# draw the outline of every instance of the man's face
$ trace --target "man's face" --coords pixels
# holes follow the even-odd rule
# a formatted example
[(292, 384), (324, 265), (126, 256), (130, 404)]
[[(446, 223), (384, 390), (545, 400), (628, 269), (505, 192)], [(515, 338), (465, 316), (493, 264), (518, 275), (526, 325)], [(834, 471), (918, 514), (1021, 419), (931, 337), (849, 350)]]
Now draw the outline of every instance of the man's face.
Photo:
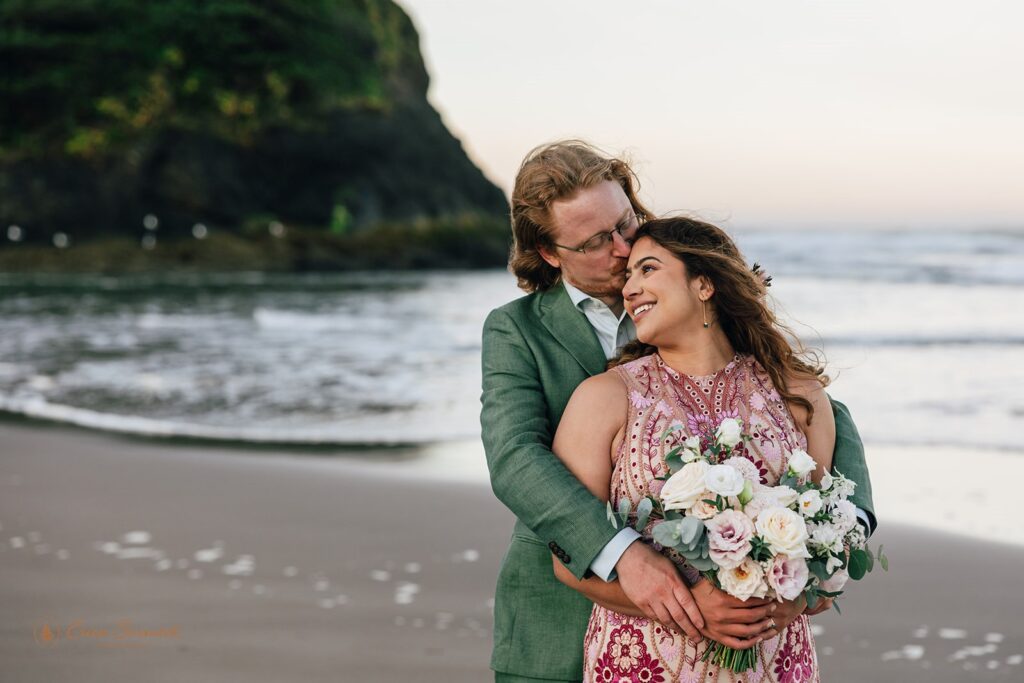
[[(581, 190), (571, 197), (553, 202), (550, 211), (554, 221), (553, 242), (562, 245), (548, 249), (542, 248), (540, 252), (545, 261), (560, 270), (564, 279), (584, 292), (609, 304), (613, 302), (621, 303), (622, 289), (625, 283), (625, 268), (631, 245), (622, 237), (631, 238), (638, 225), (632, 206), (620, 185), (610, 180)], [(598, 237), (617, 228), (622, 231), (622, 235), (613, 232), (610, 241)], [(572, 250), (587, 243), (586, 254)]]

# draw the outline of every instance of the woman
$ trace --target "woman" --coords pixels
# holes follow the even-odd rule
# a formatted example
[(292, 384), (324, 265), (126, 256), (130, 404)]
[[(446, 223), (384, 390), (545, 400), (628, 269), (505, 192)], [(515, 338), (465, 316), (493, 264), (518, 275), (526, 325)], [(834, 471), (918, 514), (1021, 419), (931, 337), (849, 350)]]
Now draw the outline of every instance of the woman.
[[(775, 485), (786, 471), (789, 453), (804, 448), (818, 463), (815, 480), (831, 467), (836, 426), (824, 388), (829, 382), (821, 367), (791, 346), (764, 299), (765, 285), (748, 267), (732, 240), (716, 226), (684, 217), (650, 221), (638, 231), (630, 256), (623, 297), (637, 330), (637, 341), (626, 347), (614, 368), (581, 384), (566, 407), (552, 449), (591, 492), (615, 505), (625, 497), (634, 507), (643, 497), (660, 489), (660, 477), (668, 472), (663, 456), (678, 441), (709, 431), (724, 417), (739, 417), (752, 440), (741, 445), (742, 454), (759, 470), (762, 485)], [(700, 660), (710, 641), (694, 642), (678, 631), (643, 616), (616, 584), (593, 579), (578, 582), (558, 561), (553, 562), (558, 578), (596, 602), (585, 639), (584, 681), (701, 681), (734, 679), (748, 681), (818, 681), (817, 661), (804, 602), (784, 604), (763, 623), (752, 627), (742, 646), (759, 648), (756, 668), (738, 676)], [(661, 436), (673, 422), (686, 427), (666, 442)], [(679, 564), (691, 584), (700, 577), (695, 569)], [(736, 608), (765, 606), (767, 601), (749, 600)], [(718, 591), (703, 579), (693, 590)], [(650, 543), (649, 526), (643, 539)]]

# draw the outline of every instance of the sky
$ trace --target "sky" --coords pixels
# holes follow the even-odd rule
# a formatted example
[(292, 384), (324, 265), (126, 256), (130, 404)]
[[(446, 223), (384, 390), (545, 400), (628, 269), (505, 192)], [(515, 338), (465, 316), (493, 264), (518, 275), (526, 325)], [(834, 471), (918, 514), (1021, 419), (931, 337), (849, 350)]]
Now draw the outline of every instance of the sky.
[(687, 0), (482, 2), (478, 0), (397, 0), (416, 23), (432, 84), (428, 96), (477, 165), (508, 194), (521, 159), (534, 146), (558, 138), (581, 137), (629, 158), (641, 177), (643, 197), (657, 213), (684, 211), (737, 228), (1024, 228), (1024, 2), (987, 0), (964, 2), (906, 0), (694, 2)]

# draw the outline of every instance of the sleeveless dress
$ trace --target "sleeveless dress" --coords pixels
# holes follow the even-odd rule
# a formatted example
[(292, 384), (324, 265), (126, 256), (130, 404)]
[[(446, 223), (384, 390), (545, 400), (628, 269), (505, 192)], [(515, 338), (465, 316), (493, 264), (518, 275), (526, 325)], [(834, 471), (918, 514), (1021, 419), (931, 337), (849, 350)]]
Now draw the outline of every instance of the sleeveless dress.
[[(613, 368), (626, 385), (629, 398), (625, 438), (615, 456), (610, 495), (613, 508), (622, 498), (631, 501), (633, 509), (646, 494), (659, 492), (662, 483), (655, 478), (668, 472), (663, 455), (688, 437), (703, 434), (725, 417), (741, 418), (744, 432), (754, 438), (737, 446), (738, 453), (758, 467), (763, 485), (776, 485), (788, 465), (788, 453), (806, 446), (806, 440), (768, 375), (752, 356), (738, 355), (715, 375), (696, 377), (675, 372), (656, 353)], [(652, 683), (731, 681), (750, 683), (820, 681), (816, 651), (807, 616), (801, 615), (776, 637), (757, 645), (757, 667), (740, 674), (700, 661), (708, 642), (693, 642), (677, 630), (669, 630), (648, 619), (628, 616), (594, 605), (584, 642), (584, 681), (591, 683), (633, 682)], [(700, 575), (676, 554), (666, 551), (691, 583)], [(662, 434), (672, 423), (684, 426), (663, 443)], [(651, 523), (643, 534), (643, 542), (651, 543)]]

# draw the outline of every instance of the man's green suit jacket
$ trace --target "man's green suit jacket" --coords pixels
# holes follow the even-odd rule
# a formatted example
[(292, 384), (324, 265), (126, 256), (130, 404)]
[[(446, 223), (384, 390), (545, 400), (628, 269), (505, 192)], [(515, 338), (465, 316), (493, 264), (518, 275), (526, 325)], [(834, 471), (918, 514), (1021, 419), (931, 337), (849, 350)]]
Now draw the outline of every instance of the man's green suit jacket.
[[(484, 325), (482, 349), (482, 435), (494, 493), (517, 517), (509, 548), (503, 560), (495, 595), (492, 670), (521, 676), (576, 681), (582, 677), (582, 646), (592, 602), (556, 580), (551, 565), (553, 552), (577, 578), (584, 578), (592, 561), (617, 532), (606, 519), (605, 504), (588, 492), (551, 452), (552, 439), (570, 395), (585, 378), (603, 372), (607, 363), (594, 330), (560, 283), (548, 291), (531, 294), (492, 311)], [(858, 483), (852, 501), (874, 520), (870, 485), (861, 440), (845, 406), (833, 401), (838, 436), (833, 466)]]

